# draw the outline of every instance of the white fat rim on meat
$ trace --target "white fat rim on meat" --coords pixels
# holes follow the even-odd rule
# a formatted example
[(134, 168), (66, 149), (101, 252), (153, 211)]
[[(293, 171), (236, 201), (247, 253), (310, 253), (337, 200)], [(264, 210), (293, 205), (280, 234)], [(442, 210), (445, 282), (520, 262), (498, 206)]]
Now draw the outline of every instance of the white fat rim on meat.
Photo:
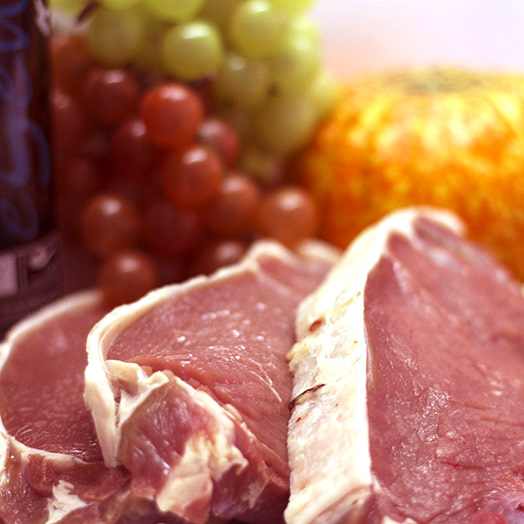
[(386, 516), (387, 517), (383, 517), (381, 524), (418, 524), (412, 519), (407, 519), (403, 521), (400, 523)]
[[(87, 290), (67, 296), (46, 306), (14, 325), (8, 332), (5, 339), (0, 345), (0, 375), (15, 344), (30, 331), (37, 329), (54, 317), (75, 309), (93, 305), (101, 300), (100, 292), (93, 290)], [(4, 485), (7, 481), (7, 461), (10, 454), (15, 452), (23, 464), (32, 456), (39, 456), (46, 459), (50, 464), (61, 467), (66, 467), (85, 463), (80, 459), (66, 454), (46, 451), (30, 447), (20, 442), (14, 437), (8, 434), (0, 414), (0, 485)], [(66, 483), (61, 483), (53, 488), (53, 496), (48, 499), (48, 517), (44, 524), (53, 524), (59, 521), (71, 512), (89, 504), (77, 496), (69, 493), (71, 486)]]
[[(173, 379), (190, 390), (192, 397), (212, 412), (222, 429), (222, 434), (217, 434), (214, 444), (214, 453), (202, 452), (202, 442), (192, 441), (186, 447), (187, 454), (170, 476), (165, 488), (157, 499), (157, 503), (164, 508), (182, 506), (187, 500), (183, 495), (180, 479), (184, 478), (184, 489), (189, 485), (204, 484), (210, 486), (209, 470), (213, 472), (213, 479), (216, 480), (231, 467), (245, 467), (247, 461), (233, 443), (234, 439), (225, 437), (233, 431), (232, 419), (237, 418), (231, 406), (221, 406), (207, 393), (196, 390), (167, 372), (158, 371), (148, 376), (137, 364), (105, 359), (111, 345), (120, 332), (162, 301), (183, 295), (196, 287), (208, 286), (214, 282), (222, 281), (246, 272), (257, 272), (259, 268), (258, 257), (273, 255), (281, 259), (294, 259), (295, 255), (277, 243), (269, 241), (260, 241), (253, 246), (240, 263), (221, 269), (209, 277), (199, 276), (184, 283), (165, 286), (153, 291), (134, 303), (119, 306), (102, 319), (89, 334), (87, 342), (88, 364), (85, 373), (85, 400), (92, 413), (106, 466), (118, 466), (122, 425), (149, 396), (154, 391)], [(321, 242), (306, 242), (297, 251), (306, 258), (333, 263), (338, 257), (339, 251)], [(254, 504), (264, 486), (252, 486), (248, 496), (248, 504)], [(119, 387), (119, 379), (133, 384), (132, 393), (127, 392)], [(225, 461), (221, 459), (217, 462), (216, 457), (225, 457)], [(187, 464), (191, 457), (191, 467)], [(249, 435), (247, 426), (243, 425)]]
[(73, 485), (65, 481), (61, 480), (57, 485), (53, 486), (52, 492), (54, 497), (48, 500), (48, 517), (47, 524), (55, 524), (59, 522), (70, 513), (87, 505), (88, 504), (76, 495), (70, 493), (74, 487)]
[[(192, 497), (197, 493), (201, 496), (205, 494), (210, 499), (212, 494), (213, 486), (213, 479), (217, 479), (233, 467), (240, 473), (248, 466), (248, 461), (233, 444), (235, 437), (235, 427), (231, 415), (223, 410), (207, 393), (196, 390), (177, 377), (172, 378), (179, 386), (186, 389), (193, 397), (195, 401), (212, 415), (219, 428), (212, 436), (212, 443), (209, 436), (196, 435), (190, 439), (186, 445), (182, 459), (171, 471), (165, 485), (156, 498), (157, 507), (161, 511), (171, 511), (177, 514), (184, 514), (186, 507), (192, 503)], [(246, 500), (250, 506), (254, 505), (264, 487), (264, 484), (258, 489), (247, 494)]]
[[(293, 398), (297, 399), (289, 425), (288, 447), (291, 470), (291, 498), (285, 514), (287, 524), (336, 524), (350, 512), (357, 517), (371, 493), (380, 489), (372, 475), (371, 468), (366, 400), (366, 364), (367, 358), (363, 309), (364, 291), (368, 275), (387, 249), (387, 243), (392, 233), (400, 233), (414, 240), (413, 224), (417, 218), (424, 217), (441, 224), (459, 234), (463, 234), (464, 227), (454, 214), (441, 210), (427, 207), (416, 207), (395, 212), (359, 235), (333, 268), (319, 288), (300, 304), (296, 323), (297, 341), (289, 355), (291, 369), (294, 376)], [(318, 328), (310, 332), (310, 327), (316, 320)], [(384, 524), (395, 524), (390, 518), (383, 520)]]

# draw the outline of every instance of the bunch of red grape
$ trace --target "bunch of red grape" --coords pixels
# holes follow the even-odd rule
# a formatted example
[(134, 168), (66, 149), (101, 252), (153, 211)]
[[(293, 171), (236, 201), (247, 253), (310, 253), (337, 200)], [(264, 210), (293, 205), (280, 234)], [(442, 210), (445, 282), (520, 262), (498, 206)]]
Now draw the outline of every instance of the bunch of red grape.
[(75, 34), (55, 36), (52, 45), (54, 82), (53, 107), (56, 184), (62, 227), (70, 242), (80, 240), (99, 261), (98, 282), (110, 303), (132, 301), (159, 284), (176, 281), (197, 273), (208, 273), (216, 268), (239, 259), (253, 238), (270, 236), (290, 245), (315, 234), (317, 226), (316, 210), (309, 195), (297, 186), (266, 186), (239, 168), (238, 162), (242, 149), (238, 133), (224, 120), (214, 117), (198, 91), (178, 81), (153, 81), (129, 68), (100, 66), (83, 36)]

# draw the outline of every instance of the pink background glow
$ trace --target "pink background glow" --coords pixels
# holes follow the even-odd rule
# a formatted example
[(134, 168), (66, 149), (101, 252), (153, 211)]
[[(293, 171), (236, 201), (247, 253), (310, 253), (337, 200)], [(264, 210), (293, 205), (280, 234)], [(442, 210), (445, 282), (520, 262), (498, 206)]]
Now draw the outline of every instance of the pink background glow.
[(320, 25), (324, 35), (324, 51), (328, 66), (339, 78), (349, 78), (358, 74), (410, 67), (430, 67), (439, 65), (460, 66), (479, 69), (496, 70), (506, 70), (524, 73), (524, 0), (318, 0), (311, 13)]

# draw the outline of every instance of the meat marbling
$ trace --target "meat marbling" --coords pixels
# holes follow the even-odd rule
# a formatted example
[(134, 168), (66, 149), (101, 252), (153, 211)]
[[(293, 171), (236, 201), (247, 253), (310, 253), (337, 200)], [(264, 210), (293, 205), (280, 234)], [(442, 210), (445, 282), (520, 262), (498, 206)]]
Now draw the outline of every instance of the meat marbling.
[(417, 208), (396, 212), (362, 234), (347, 251), (318, 290), (301, 304), (297, 319), (297, 340), (290, 355), (294, 384), (288, 446), (291, 466), (291, 499), (285, 514), (288, 524), (389, 523), (393, 522), (514, 524), (524, 522), (524, 299), (518, 283), (483, 250), (464, 239), (463, 225), (451, 214), (426, 208)]
[(335, 251), (319, 243), (308, 244), (299, 256), (274, 243), (262, 242), (255, 246), (240, 264), (220, 271), (209, 278), (199, 277), (184, 284), (165, 287), (151, 293), (136, 303), (117, 308), (104, 318), (89, 335), (87, 345), (89, 360), (85, 375), (85, 398), (92, 412), (106, 465), (112, 467), (122, 464), (131, 472), (133, 496), (156, 502), (158, 509), (184, 518), (193, 523), (204, 523), (209, 518), (234, 519), (253, 524), (277, 524), (282, 521), (289, 490), (286, 439), (292, 383), (285, 356), (294, 342), (294, 319), (297, 304), (321, 282), (336, 257)]

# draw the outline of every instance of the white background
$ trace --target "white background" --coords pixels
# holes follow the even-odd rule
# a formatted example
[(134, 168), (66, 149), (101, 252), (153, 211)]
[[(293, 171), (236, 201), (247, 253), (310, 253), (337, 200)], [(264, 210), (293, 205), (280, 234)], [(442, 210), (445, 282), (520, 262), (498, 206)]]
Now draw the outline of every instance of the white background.
[(317, 0), (311, 14), (318, 21), (324, 36), (324, 52), (328, 68), (340, 78), (350, 78), (358, 74), (410, 67), (430, 67), (440, 65), (462, 66), (471, 68), (493, 70), (508, 70), (524, 73), (524, 0)]

